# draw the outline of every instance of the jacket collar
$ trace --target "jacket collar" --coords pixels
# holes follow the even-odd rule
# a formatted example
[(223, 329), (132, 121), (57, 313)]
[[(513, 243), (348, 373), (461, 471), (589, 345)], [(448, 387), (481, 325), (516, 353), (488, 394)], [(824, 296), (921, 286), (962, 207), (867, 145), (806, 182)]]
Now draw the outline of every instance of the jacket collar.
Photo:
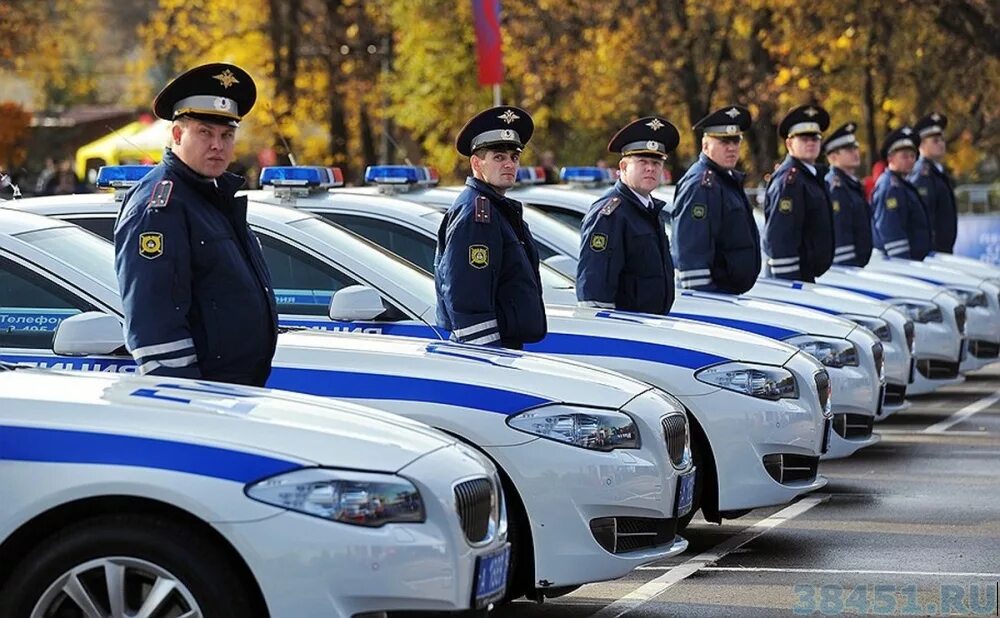
[(200, 175), (186, 164), (174, 153), (169, 149), (165, 149), (162, 163), (173, 173), (192, 182), (193, 186), (208, 194), (214, 193), (216, 186), (221, 195), (232, 197), (243, 185), (245, 181), (243, 177), (229, 172), (225, 172), (213, 182), (213, 179)]
[(495, 203), (504, 205), (511, 209), (515, 212), (520, 213), (523, 207), (520, 202), (499, 194), (491, 185), (476, 178), (471, 176), (466, 179), (465, 185), (484, 195)]
[(699, 160), (706, 166), (712, 169), (716, 172), (716, 176), (737, 184), (742, 187), (746, 174), (737, 170), (732, 170), (732, 174), (728, 173), (731, 171), (722, 167), (708, 157), (702, 152), (699, 156)]
[(616, 182), (611, 192), (617, 193), (622, 200), (630, 204), (643, 213), (653, 213), (657, 215), (665, 206), (665, 202), (656, 198), (651, 196), (652, 208), (647, 208), (639, 199), (633, 190), (626, 185), (619, 178)]

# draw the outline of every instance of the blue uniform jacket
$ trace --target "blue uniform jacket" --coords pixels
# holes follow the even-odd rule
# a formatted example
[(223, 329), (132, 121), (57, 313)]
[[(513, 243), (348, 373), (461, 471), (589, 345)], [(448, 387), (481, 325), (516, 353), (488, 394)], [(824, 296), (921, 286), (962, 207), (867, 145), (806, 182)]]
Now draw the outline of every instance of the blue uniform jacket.
[(828, 270), (834, 259), (834, 235), (831, 205), (824, 181), (818, 174), (813, 174), (803, 163), (788, 155), (772, 176), (767, 187), (765, 198), (764, 250), (768, 257), (768, 270), (774, 277), (812, 282)]
[(277, 312), (269, 274), (259, 242), (247, 224), (247, 199), (233, 196), (243, 183), (243, 178), (226, 172), (216, 183), (194, 172), (168, 150), (162, 162), (127, 194), (115, 230), (115, 263), (126, 320), (127, 345), (142, 373), (195, 378), (262, 386), (269, 375), (277, 338)]
[(761, 268), (760, 240), (751, 205), (743, 188), (743, 173), (723, 169), (702, 153), (677, 184), (672, 221), (672, 249), (681, 287), (700, 290), (742, 294), (754, 286)]
[(889, 256), (922, 261), (932, 249), (932, 232), (926, 210), (916, 188), (901, 175), (887, 170), (878, 178), (873, 192), (872, 203), (874, 212), (873, 227), (875, 246)]
[(435, 263), (435, 282), (438, 300), (437, 309), (437, 325), (451, 331), (453, 339), (461, 342), (519, 348), (524, 344), (541, 340), (546, 335), (547, 327), (539, 270), (539, 256), (528, 226), (523, 220), (521, 203), (499, 194), (487, 184), (477, 179), (468, 178), (464, 189), (446, 214), (439, 229)]
[(957, 207), (954, 192), (954, 183), (945, 170), (940, 168), (932, 161), (921, 156), (917, 161), (908, 179), (916, 188), (924, 204), (932, 228), (933, 250), (944, 253), (952, 253), (957, 235)]
[(581, 233), (582, 241), (577, 276), (577, 297), (580, 302), (593, 306), (648, 313), (666, 314), (672, 306), (675, 294), (673, 277), (674, 269), (664, 223), (659, 216), (666, 203), (653, 198), (651, 210), (646, 208), (633, 191), (619, 182), (594, 203), (582, 222)]
[(836, 244), (834, 252), (834, 264), (864, 267), (869, 262), (873, 248), (872, 231), (872, 215), (871, 208), (866, 199), (863, 188), (858, 180), (839, 168), (831, 167), (825, 177), (832, 205)]

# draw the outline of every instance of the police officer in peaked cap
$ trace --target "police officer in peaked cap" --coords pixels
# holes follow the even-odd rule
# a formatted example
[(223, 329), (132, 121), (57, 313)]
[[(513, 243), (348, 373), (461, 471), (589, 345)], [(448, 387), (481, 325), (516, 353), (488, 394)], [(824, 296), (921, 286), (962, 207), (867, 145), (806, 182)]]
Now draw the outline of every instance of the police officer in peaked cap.
[(581, 231), (581, 247), (577, 275), (577, 297), (580, 305), (650, 313), (667, 314), (674, 301), (674, 267), (664, 224), (659, 215), (666, 204), (651, 194), (662, 181), (666, 156), (675, 149), (679, 141), (678, 130), (661, 116), (650, 116), (630, 122), (609, 141), (608, 151), (620, 154), (619, 181), (593, 204), (583, 220)]
[(863, 267), (869, 262), (872, 250), (872, 213), (861, 182), (856, 175), (861, 163), (860, 146), (855, 134), (857, 124), (850, 122), (843, 125), (830, 134), (824, 142), (823, 150), (831, 166), (824, 179), (830, 196), (834, 222), (835, 237), (834, 264)]
[(263, 386), (270, 373), (277, 335), (277, 313), (270, 277), (259, 243), (247, 224), (247, 198), (235, 196), (245, 179), (225, 171), (233, 159), (237, 126), (257, 100), (254, 80), (240, 67), (223, 62), (195, 67), (170, 82), (156, 97), (152, 108), (157, 117), (171, 121), (170, 142), (161, 163), (128, 192), (115, 227), (115, 261), (126, 321), (127, 346), (143, 374), (165, 375)]
[(888, 133), (882, 149), (886, 154), (887, 168), (876, 182), (872, 198), (874, 217), (874, 245), (890, 257), (922, 260), (932, 251), (933, 245), (932, 229), (928, 215), (917, 189), (906, 177), (912, 172), (917, 157), (918, 139), (916, 132), (911, 127), (903, 127)]
[(765, 195), (765, 221), (763, 241), (769, 274), (774, 277), (812, 282), (828, 270), (834, 259), (834, 236), (831, 206), (824, 182), (816, 166), (820, 151), (822, 133), (828, 128), (830, 120), (827, 111), (817, 105), (804, 105), (792, 109), (779, 123), (779, 135), (784, 138), (788, 155), (770, 178)]
[(933, 250), (944, 253), (952, 253), (957, 236), (957, 204), (954, 191), (954, 181), (942, 163), (946, 152), (946, 142), (944, 134), (948, 121), (946, 116), (937, 112), (933, 112), (918, 120), (913, 129), (916, 133), (919, 145), (919, 156), (908, 179), (916, 187), (925, 205), (933, 233)]
[(456, 142), (457, 152), (469, 158), (472, 174), (466, 181), (464, 189), (447, 212), (439, 228), (435, 262), (438, 325), (451, 331), (453, 339), (461, 342), (521, 349), (524, 344), (541, 340), (546, 334), (547, 328), (539, 270), (539, 256), (519, 202), (504, 195), (515, 183), (521, 152), (532, 136), (534, 126), (530, 115), (522, 109), (510, 106), (499, 106), (481, 112), (469, 120), (459, 133)]
[(680, 287), (698, 290), (742, 294), (755, 284), (761, 268), (760, 240), (751, 205), (743, 188), (744, 174), (735, 169), (739, 159), (743, 133), (751, 127), (752, 117), (747, 108), (731, 105), (706, 115), (694, 125), (693, 130), (702, 133), (702, 150), (698, 159), (677, 183), (672, 220), (672, 250), (677, 267)]

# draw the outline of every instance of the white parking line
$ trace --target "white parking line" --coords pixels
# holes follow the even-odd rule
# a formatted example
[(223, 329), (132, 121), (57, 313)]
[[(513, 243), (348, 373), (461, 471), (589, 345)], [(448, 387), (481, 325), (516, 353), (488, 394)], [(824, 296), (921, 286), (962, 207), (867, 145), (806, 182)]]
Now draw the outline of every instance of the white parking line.
[(702, 570), (709, 571), (756, 572), (791, 573), (866, 575), (894, 575), (940, 577), (968, 577), (990, 579), (1000, 578), (1000, 573), (956, 572), (893, 571), (889, 570), (870, 570), (852, 569), (848, 570), (832, 569), (792, 568), (746, 567), (706, 567)]
[(939, 422), (924, 429), (922, 433), (938, 434), (944, 433), (951, 427), (958, 423), (1000, 401), (1000, 391), (991, 395), (985, 397), (962, 408), (943, 421)]
[(829, 499), (828, 495), (807, 497), (783, 509), (747, 528), (713, 548), (694, 557), (672, 568), (667, 572), (645, 584), (594, 614), (592, 618), (619, 618), (631, 610), (641, 607), (672, 586), (699, 571), (768, 531), (806, 512), (817, 505)]

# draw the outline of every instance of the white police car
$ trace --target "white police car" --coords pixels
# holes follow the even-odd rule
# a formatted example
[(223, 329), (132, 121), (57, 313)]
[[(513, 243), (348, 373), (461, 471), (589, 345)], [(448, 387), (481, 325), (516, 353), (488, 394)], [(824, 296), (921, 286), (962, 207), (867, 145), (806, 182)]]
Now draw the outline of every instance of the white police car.
[[(822, 359), (830, 375), (833, 392), (834, 434), (824, 459), (843, 458), (879, 440), (872, 430), (874, 419), (883, 417), (882, 344), (866, 330), (851, 322), (794, 307), (723, 295), (685, 292), (679, 294), (670, 317), (691, 319), (733, 328), (788, 342)], [(264, 190), (249, 193), (250, 200), (291, 205), (320, 215), (395, 252), (426, 272), (432, 272), (437, 231), (442, 217), (441, 210), (390, 198), (355, 192), (332, 193), (321, 191), (298, 196)], [(568, 305), (576, 305), (574, 282), (543, 266), (541, 267), (546, 302)], [(906, 357), (898, 359), (899, 372), (904, 374), (910, 365), (909, 349), (901, 346)], [(413, 168), (399, 167), (391, 170), (383, 167), (380, 173), (383, 180), (398, 171), (401, 177)]]
[[(699, 478), (694, 499), (708, 518), (733, 517), (762, 506), (784, 503), (827, 482), (817, 474), (818, 459), (832, 430), (829, 420), (829, 376), (818, 361), (790, 346), (720, 327), (618, 312), (562, 307), (548, 310), (550, 337), (530, 348), (618, 370), (660, 387), (682, 399), (694, 420), (691, 429)], [(285, 323), (321, 328), (428, 337), (443, 335), (433, 324), (436, 300), (431, 277), (351, 234), (301, 211), (255, 203), (249, 210), (250, 223), (261, 239)], [(79, 196), (74, 206), (47, 199), (23, 200), (18, 207), (65, 217), (107, 235), (117, 211), (109, 196)]]
[(455, 439), (416, 422), (360, 406), (298, 395), (208, 382), (46, 371), (0, 363), (0, 614), (6, 616), (350, 616), (395, 610), (457, 610), (486, 605), (503, 594), (508, 553), (506, 525), (497, 472), (488, 459)]
[[(680, 553), (688, 545), (674, 531), (691, 506), (694, 481), (684, 409), (675, 399), (640, 382), (602, 370), (530, 354), (454, 344), (438, 340), (299, 331), (280, 334), (269, 386), (359, 402), (426, 422), (459, 437), (485, 452), (501, 469), (510, 502), (512, 557), (510, 595), (556, 594), (583, 583), (618, 577), (645, 563)], [(111, 244), (66, 222), (0, 208), (0, 280), (11, 293), (0, 300), (0, 359), (46, 367), (101, 372), (136, 371), (124, 348)], [(355, 320), (368, 315), (374, 303), (390, 327), (430, 330), (404, 309), (405, 295), (389, 301), (388, 312), (377, 294), (356, 284), (365, 281), (308, 257), (309, 247), (274, 236), (279, 233), (310, 238), (287, 222), (305, 215), (289, 209), (274, 209), (283, 223), (268, 227), (267, 219), (252, 215), (277, 280), (294, 275), (297, 291), (278, 290), (282, 309), (328, 310), (312, 302), (311, 294), (328, 300), (332, 290), (345, 286), (332, 306)], [(111, 200), (109, 195), (78, 196), (82, 210), (94, 214), (94, 201)], [(306, 267), (282, 271), (280, 262), (304, 260)], [(345, 321), (342, 327), (360, 331), (377, 329), (374, 323), (351, 325)], [(335, 229), (309, 215), (309, 221), (324, 229)], [(114, 213), (114, 202), (97, 209)], [(390, 259), (370, 248), (373, 259)]]

